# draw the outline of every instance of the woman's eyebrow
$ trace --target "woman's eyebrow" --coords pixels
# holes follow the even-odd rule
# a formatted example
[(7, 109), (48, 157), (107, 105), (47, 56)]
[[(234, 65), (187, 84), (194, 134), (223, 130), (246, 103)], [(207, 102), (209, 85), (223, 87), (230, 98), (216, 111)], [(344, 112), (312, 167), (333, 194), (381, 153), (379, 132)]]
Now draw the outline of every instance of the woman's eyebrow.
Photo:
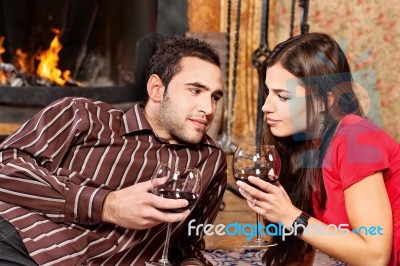
[(293, 94), (291, 91), (283, 89), (272, 88), (268, 88), (268, 87), (266, 88), (270, 91), (274, 91), (275, 93), (279, 93), (283, 92), (286, 93)]

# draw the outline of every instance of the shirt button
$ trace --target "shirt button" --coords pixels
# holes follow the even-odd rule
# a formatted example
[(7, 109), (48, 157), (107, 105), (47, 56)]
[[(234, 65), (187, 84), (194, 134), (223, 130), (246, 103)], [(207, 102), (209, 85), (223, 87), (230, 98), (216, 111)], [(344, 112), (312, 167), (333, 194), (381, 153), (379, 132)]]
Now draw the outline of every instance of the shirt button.
[(114, 244), (116, 245), (114, 246), (118, 246), (119, 245), (119, 241), (117, 240), (115, 240)]
[(80, 218), (77, 214), (74, 218), (74, 222), (77, 223), (79, 222)]

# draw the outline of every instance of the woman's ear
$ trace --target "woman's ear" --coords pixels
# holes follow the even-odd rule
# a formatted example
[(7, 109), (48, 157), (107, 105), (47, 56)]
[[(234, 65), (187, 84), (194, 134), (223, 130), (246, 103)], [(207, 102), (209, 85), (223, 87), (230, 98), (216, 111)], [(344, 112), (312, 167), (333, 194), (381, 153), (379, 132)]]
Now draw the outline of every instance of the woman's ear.
[(332, 93), (330, 92), (328, 92), (327, 102), (328, 106), (328, 108), (331, 108), (333, 104), (335, 99)]
[[(328, 92), (327, 97), (327, 107), (329, 110), (332, 106), (334, 102), (334, 97), (332, 93), (330, 92)], [(324, 103), (322, 98), (321, 96), (318, 100), (319, 107), (319, 111), (323, 111), (322, 112), (326, 111), (325, 108)]]
[(147, 85), (147, 90), (149, 97), (149, 99), (155, 102), (159, 102), (162, 100), (164, 92), (165, 87), (162, 81), (158, 75), (154, 74), (152, 74), (148, 80)]

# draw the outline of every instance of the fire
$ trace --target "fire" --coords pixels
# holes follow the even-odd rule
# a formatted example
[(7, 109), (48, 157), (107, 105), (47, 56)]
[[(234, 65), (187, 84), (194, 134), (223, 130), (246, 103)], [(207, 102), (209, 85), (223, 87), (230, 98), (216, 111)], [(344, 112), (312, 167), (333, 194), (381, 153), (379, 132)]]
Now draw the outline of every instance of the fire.
[(56, 83), (60, 85), (64, 85), (70, 78), (70, 71), (66, 71), (62, 72), (61, 70), (57, 68), (59, 60), (58, 53), (62, 50), (62, 45), (59, 40), (60, 30), (55, 30), (56, 35), (52, 41), (50, 45), (49, 49), (39, 54), (38, 54), (37, 58), (40, 62), (38, 66), (36, 71), (37, 75), (43, 78), (47, 79)]
[(23, 52), (19, 47), (16, 51), (17, 62), (17, 66), (21, 71), (25, 73), (29, 73), (29, 69), (30, 69), (28, 66), (28, 54)]
[(12, 82), (19, 78), (26, 81), (28, 76), (36, 75), (38, 77), (43, 80), (47, 80), (55, 83), (59, 85), (64, 85), (68, 82), (77, 86), (81, 86), (80, 82), (74, 81), (71, 77), (71, 72), (68, 70), (62, 71), (58, 68), (59, 58), (58, 54), (63, 47), (59, 39), (60, 31), (56, 29), (53, 29), (55, 36), (51, 42), (49, 47), (46, 51), (39, 52), (35, 55), (29, 55), (18, 48), (15, 52), (15, 58), (14, 65), (5, 63), (4, 64), (1, 56), (5, 51), (3, 45), (5, 38), (0, 36), (0, 84), (6, 85), (7, 84), (16, 84)]
[[(0, 64), (4, 62), (3, 61), (1, 57), (1, 53), (2, 55), (5, 51), (4, 47), (3, 46), (4, 41), (5, 37), (0, 37)], [(2, 84), (6, 84), (6, 80), (7, 78), (5, 73), (1, 70), (0, 73), (0, 83)]]

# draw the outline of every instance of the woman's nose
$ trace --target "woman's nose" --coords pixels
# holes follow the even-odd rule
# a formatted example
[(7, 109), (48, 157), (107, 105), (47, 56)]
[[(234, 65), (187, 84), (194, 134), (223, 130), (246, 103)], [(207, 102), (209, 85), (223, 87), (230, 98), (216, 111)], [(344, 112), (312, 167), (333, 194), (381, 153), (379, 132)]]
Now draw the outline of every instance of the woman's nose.
[(263, 113), (269, 113), (273, 112), (273, 104), (270, 98), (272, 97), (268, 96), (267, 97), (262, 108)]

